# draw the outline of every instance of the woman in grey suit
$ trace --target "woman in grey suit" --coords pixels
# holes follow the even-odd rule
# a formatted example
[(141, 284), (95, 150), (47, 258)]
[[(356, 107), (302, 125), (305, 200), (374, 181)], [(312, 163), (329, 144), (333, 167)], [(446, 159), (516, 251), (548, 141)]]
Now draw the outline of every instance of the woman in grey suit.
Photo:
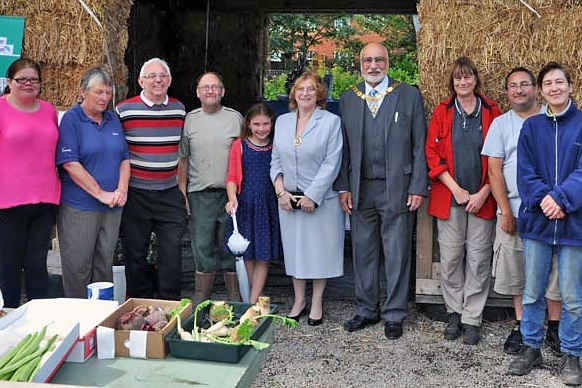
[(321, 324), (323, 315), (323, 294), (327, 278), (343, 276), (344, 217), (338, 199), (338, 192), (332, 189), (332, 185), (339, 171), (342, 151), (340, 117), (325, 110), (326, 89), (320, 77), (314, 72), (306, 72), (297, 78), (290, 92), (290, 113), (280, 116), (276, 122), (270, 174), (278, 197), (280, 222), (286, 273), (293, 277), (295, 300), (288, 317), (297, 320), (309, 310), (306, 295), (306, 280), (313, 279), (313, 292), (308, 322), (312, 327)]

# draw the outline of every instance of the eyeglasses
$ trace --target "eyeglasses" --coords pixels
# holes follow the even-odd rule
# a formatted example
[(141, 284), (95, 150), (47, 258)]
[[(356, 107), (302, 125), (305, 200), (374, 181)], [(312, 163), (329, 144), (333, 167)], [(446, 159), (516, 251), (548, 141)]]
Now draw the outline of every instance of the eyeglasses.
[(198, 89), (203, 91), (206, 92), (210, 91), (211, 90), (215, 92), (218, 91), (219, 91), (224, 87), (221, 85), (215, 84), (213, 85), (207, 85), (199, 86)]
[(296, 89), (296, 93), (299, 94), (307, 93), (308, 94), (313, 94), (316, 92), (316, 88), (312, 87), (306, 87), (308, 88), (302, 87)]
[(25, 77), (21, 77), (19, 78), (14, 78), (13, 80), (19, 84), (24, 84), (29, 83), (34, 84), (38, 84), (40, 83), (40, 79), (38, 78), (31, 78)]
[(525, 89), (532, 86), (533, 84), (534, 83), (529, 83), (524, 81), (518, 84), (516, 83), (512, 83), (508, 84), (507, 88), (510, 90), (515, 91), (519, 89)]
[(386, 62), (387, 58), (383, 57), (365, 57), (362, 59), (362, 63), (369, 65), (375, 62), (378, 64), (383, 64)]
[(149, 80), (153, 80), (157, 78), (163, 80), (167, 79), (170, 75), (166, 73), (161, 73), (157, 74), (155, 73), (151, 73), (143, 76), (141, 77)]

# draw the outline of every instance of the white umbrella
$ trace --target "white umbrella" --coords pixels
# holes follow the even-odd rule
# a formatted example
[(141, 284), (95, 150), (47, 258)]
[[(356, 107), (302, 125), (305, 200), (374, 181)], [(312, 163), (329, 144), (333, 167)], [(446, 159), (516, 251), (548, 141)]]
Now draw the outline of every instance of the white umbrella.
[(240, 292), (243, 302), (248, 303), (250, 302), (250, 287), (247, 273), (244, 261), (242, 256), (245, 252), (251, 242), (239, 234), (236, 215), (233, 211), (232, 220), (234, 229), (232, 235), (229, 237), (227, 245), (231, 251), (236, 257), (236, 269)]

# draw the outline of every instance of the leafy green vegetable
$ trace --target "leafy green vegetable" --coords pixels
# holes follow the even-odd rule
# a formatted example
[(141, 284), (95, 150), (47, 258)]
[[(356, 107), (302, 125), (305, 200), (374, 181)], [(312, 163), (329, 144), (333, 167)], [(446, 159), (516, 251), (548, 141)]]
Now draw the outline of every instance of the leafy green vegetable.
[(225, 320), (230, 321), (234, 318), (233, 306), (230, 305), (225, 302), (214, 302), (210, 308), (209, 316), (212, 322), (216, 322)]
[(185, 298), (184, 298), (180, 300), (180, 305), (173, 308), (169, 311), (170, 318), (171, 317), (178, 315), (181, 310), (187, 305), (192, 302), (190, 301), (192, 300)]
[(198, 321), (197, 316), (198, 312), (211, 305), (213, 301), (209, 300), (207, 300), (202, 302), (197, 305), (194, 311), (194, 322), (193, 326), (192, 335), (195, 341), (200, 341), (200, 336), (198, 328)]
[[(263, 319), (267, 319), (271, 318), (275, 324), (279, 323), (282, 327), (295, 328), (299, 325), (297, 321), (286, 317), (274, 314), (262, 314), (255, 316), (251, 321), (250, 319), (239, 323), (239, 325), (233, 328), (234, 332), (228, 337), (221, 337), (207, 333), (201, 334), (198, 327), (198, 312), (203, 310), (209, 306), (213, 306), (214, 302), (210, 300), (206, 300), (197, 305), (194, 310), (194, 323), (192, 333), (194, 341), (201, 341), (202, 334), (206, 338), (214, 342), (223, 344), (236, 346), (241, 345), (249, 345), (258, 350), (268, 348), (270, 344), (250, 339), (255, 329), (256, 321)], [(224, 308), (225, 311), (230, 311), (230, 315), (221, 321), (226, 325), (233, 325), (236, 323), (232, 311), (232, 306), (222, 304), (218, 306), (229, 306)]]

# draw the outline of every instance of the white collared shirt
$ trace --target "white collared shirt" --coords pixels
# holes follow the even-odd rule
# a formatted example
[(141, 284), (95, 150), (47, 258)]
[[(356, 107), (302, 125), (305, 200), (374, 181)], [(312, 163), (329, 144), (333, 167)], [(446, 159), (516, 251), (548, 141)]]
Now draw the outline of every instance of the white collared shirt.
[[(140, 94), (140, 97), (145, 104), (150, 107), (152, 107), (156, 104), (150, 100), (145, 96), (145, 92), (142, 90)], [(162, 105), (168, 105), (169, 101), (169, 98), (167, 94), (165, 97), (165, 99), (162, 103)]]
[(389, 86), (389, 77), (385, 76), (383, 80), (375, 87), (370, 86), (366, 81), (365, 84), (365, 90), (366, 96), (369, 96), (370, 90), (375, 89), (382, 96), (378, 101), (378, 109), (379, 109), (382, 103), (385, 96), (384, 93)]

